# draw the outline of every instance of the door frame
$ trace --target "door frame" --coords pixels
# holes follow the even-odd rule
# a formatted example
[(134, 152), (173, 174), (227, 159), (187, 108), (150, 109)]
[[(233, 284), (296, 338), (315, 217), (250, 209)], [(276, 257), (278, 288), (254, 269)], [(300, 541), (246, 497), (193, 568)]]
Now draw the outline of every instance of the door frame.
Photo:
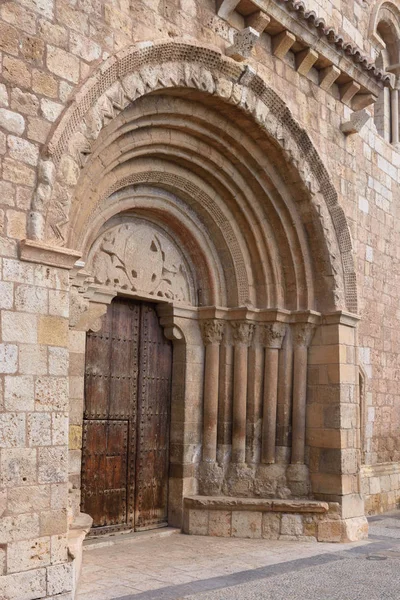
[[(200, 459), (202, 416), (202, 399), (204, 360), (204, 347), (199, 324), (197, 308), (163, 301), (156, 303), (158, 316), (166, 338), (173, 342), (170, 418), (168, 496), (168, 525), (181, 528), (183, 524), (183, 496), (196, 494), (198, 490), (197, 469)], [(81, 365), (81, 376), (70, 376), (70, 400), (74, 407), (71, 411), (71, 425), (78, 431), (83, 425), (84, 396), (84, 377), (86, 334), (89, 330), (98, 331), (101, 326), (101, 319), (114, 297), (119, 296), (134, 300), (154, 302), (154, 297), (130, 294), (92, 284), (83, 294), (78, 285), (71, 285), (70, 358), (75, 365)], [(71, 520), (76, 519), (80, 515), (82, 444), (80, 440), (74, 445), (70, 445), (70, 492)]]

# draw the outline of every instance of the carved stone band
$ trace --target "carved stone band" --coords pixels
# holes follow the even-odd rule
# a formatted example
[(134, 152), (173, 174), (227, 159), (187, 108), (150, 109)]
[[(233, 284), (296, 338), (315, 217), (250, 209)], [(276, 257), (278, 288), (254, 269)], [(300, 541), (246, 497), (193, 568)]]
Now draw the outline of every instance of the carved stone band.
[(222, 340), (224, 332), (224, 321), (212, 320), (206, 320), (201, 322), (201, 327), (203, 339), (205, 345), (212, 344), (220, 344)]
[(280, 349), (286, 332), (286, 324), (276, 322), (278, 323), (259, 324), (259, 336), (260, 344), (265, 347), (269, 348)]
[(241, 344), (246, 346), (250, 345), (252, 341), (255, 328), (255, 324), (242, 321), (232, 321), (231, 323), (233, 335), (233, 339), (236, 344)]
[(294, 346), (308, 347), (310, 344), (315, 331), (315, 325), (311, 323), (298, 323), (292, 325), (293, 339)]

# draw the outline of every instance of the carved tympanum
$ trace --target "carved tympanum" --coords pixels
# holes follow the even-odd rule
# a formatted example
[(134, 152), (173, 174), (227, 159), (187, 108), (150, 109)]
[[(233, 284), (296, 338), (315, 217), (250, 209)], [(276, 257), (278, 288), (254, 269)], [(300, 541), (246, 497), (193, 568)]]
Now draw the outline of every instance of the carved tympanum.
[(190, 297), (189, 274), (183, 258), (170, 239), (155, 226), (148, 222), (136, 219), (128, 223), (121, 224), (112, 228), (105, 233), (96, 241), (89, 260), (89, 268), (93, 275), (96, 283), (132, 292), (141, 292), (159, 298), (190, 303)]

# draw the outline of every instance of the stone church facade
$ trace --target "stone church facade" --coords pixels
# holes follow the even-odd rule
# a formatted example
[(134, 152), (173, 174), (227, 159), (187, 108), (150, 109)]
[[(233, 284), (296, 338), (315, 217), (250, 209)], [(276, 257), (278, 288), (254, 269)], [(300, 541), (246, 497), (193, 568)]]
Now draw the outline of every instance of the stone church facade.
[(400, 494), (400, 329), (399, 136), (400, 0), (306, 0), (15, 0), (0, 3), (0, 384), (0, 596), (6, 600), (72, 600), (75, 595), (84, 536), (172, 525), (189, 534), (295, 540), (356, 541), (368, 535), (366, 515), (396, 508)]

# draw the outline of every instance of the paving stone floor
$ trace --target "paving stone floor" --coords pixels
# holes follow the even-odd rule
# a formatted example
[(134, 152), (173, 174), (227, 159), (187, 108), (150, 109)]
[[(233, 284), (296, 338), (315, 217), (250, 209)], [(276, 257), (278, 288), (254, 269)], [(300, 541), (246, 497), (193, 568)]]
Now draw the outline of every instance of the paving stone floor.
[(170, 529), (101, 539), (100, 543), (91, 542), (85, 547), (83, 571), (77, 600), (195, 600), (400, 600), (400, 511), (371, 518), (369, 541), (352, 544), (335, 544), (300, 542), (275, 542), (268, 540), (252, 540), (187, 536)]

